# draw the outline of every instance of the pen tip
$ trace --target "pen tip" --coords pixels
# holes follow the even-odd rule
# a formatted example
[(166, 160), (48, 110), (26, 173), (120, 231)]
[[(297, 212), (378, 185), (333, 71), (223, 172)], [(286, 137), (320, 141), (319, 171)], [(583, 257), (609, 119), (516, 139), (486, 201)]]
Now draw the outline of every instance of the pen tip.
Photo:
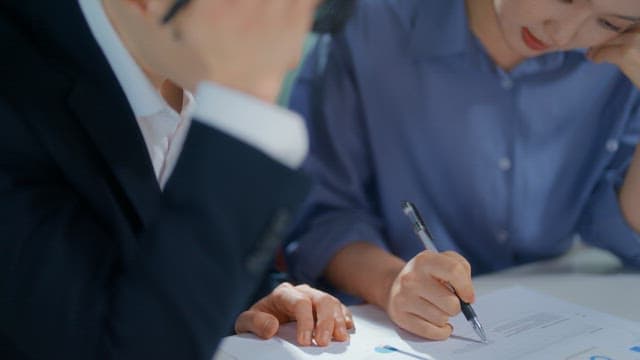
[(484, 344), (488, 344), (489, 342), (487, 337), (486, 334), (482, 328), (480, 330), (480, 337), (482, 341)]
[(485, 331), (483, 327), (477, 319), (478, 318), (474, 318), (472, 322), (473, 327), (476, 333), (479, 337), (481, 340), (483, 344), (488, 344), (489, 342)]

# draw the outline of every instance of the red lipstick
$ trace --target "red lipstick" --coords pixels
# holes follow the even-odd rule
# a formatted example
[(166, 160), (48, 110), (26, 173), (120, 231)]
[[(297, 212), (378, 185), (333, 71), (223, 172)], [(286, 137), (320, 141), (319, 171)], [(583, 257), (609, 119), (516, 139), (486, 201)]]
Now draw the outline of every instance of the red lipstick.
[(523, 27), (521, 32), (522, 34), (522, 38), (525, 44), (532, 50), (539, 52), (549, 49), (549, 45), (546, 44), (541, 40), (536, 37), (530, 32), (528, 28)]

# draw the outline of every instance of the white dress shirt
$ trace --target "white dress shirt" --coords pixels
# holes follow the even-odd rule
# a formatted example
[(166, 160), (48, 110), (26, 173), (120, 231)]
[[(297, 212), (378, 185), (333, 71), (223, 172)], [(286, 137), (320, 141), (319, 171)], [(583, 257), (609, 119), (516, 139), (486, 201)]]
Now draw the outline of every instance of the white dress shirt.
[(104, 11), (101, 0), (78, 0), (85, 18), (97, 42), (114, 72), (126, 96), (136, 118), (146, 144), (157, 179), (162, 187), (166, 184), (181, 152), (189, 127), (192, 116), (196, 119), (254, 147), (287, 166), (294, 169), (300, 166), (308, 151), (308, 135), (303, 120), (296, 114), (243, 93), (209, 82), (204, 82), (199, 85), (194, 98), (189, 92), (184, 91), (182, 112), (179, 114), (169, 106), (149, 80), (123, 44)]

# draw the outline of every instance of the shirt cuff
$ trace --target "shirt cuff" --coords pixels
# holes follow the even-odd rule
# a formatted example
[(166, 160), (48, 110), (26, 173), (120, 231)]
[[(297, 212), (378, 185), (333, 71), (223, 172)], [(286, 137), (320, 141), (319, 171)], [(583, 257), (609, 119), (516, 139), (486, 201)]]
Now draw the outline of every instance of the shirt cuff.
[(295, 280), (317, 286), (329, 263), (337, 253), (345, 247), (356, 242), (365, 242), (376, 245), (383, 249), (388, 249), (381, 234), (381, 227), (380, 222), (367, 214), (350, 211), (337, 211), (317, 217), (310, 226), (308, 230), (296, 237), (286, 248), (286, 254), (290, 272)]
[(583, 222), (583, 228), (581, 234), (584, 241), (593, 245), (609, 250), (620, 258), (625, 264), (640, 268), (640, 234), (636, 233), (627, 222), (622, 213), (615, 188), (610, 182), (605, 182), (599, 186), (591, 201), (590, 208), (587, 212)]
[(262, 101), (247, 94), (209, 82), (203, 82), (198, 87), (195, 95), (197, 105), (193, 115), (194, 119), (215, 128), (252, 146), (292, 169), (298, 169), (307, 155), (309, 145), (308, 134), (304, 121), (299, 115), (283, 108)]

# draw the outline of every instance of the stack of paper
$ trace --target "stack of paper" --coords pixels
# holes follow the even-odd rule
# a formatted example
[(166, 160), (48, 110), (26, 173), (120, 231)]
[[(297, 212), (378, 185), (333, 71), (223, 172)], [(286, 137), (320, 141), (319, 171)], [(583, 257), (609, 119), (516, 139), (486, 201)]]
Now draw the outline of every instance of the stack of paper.
[(242, 359), (262, 359), (267, 360), (308, 359), (409, 360), (413, 359), (432, 360), (535, 359), (594, 360), (640, 360), (640, 324), (605, 314), (520, 287), (513, 287), (480, 297), (474, 307), (487, 332), (489, 344), (480, 343), (471, 327), (461, 315), (451, 320), (454, 330), (453, 336), (445, 341), (428, 341), (412, 335), (396, 327), (380, 309), (370, 305), (352, 307), (356, 329), (348, 343), (333, 343), (327, 348), (296, 346), (295, 333), (295, 324), (288, 324), (282, 327), (276, 338), (265, 341), (250, 335), (231, 336), (225, 339), (216, 355), (215, 360)]

